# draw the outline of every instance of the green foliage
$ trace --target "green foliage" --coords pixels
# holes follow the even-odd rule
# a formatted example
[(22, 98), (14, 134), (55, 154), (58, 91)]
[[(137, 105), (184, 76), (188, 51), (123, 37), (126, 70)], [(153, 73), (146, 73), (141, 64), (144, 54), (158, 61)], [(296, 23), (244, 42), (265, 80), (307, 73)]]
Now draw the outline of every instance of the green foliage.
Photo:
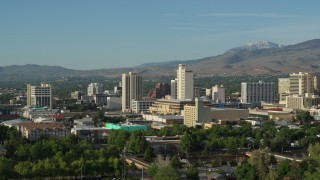
[(242, 180), (251, 180), (258, 179), (258, 177), (256, 173), (257, 170), (255, 165), (252, 165), (247, 162), (244, 162), (244, 163), (240, 165), (242, 166), (237, 167), (236, 172), (237, 179)]
[(195, 166), (191, 166), (187, 169), (186, 174), (186, 176), (188, 180), (199, 180), (199, 177), (197, 168)]
[(153, 149), (149, 144), (144, 152), (143, 157), (145, 161), (150, 161), (155, 155), (153, 151)]
[(158, 170), (158, 167), (155, 163), (151, 163), (149, 167), (147, 172), (149, 176), (155, 176)]
[(314, 117), (312, 116), (311, 115), (309, 111), (301, 111), (297, 117), (297, 119), (301, 121), (303, 125), (307, 125), (306, 126), (310, 125), (311, 121), (314, 121)]
[(181, 165), (180, 160), (178, 155), (174, 155), (171, 159), (170, 164), (173, 168), (178, 169)]
[(16, 176), (16, 173), (14, 171), (14, 165), (15, 163), (10, 159), (8, 159), (4, 157), (0, 157), (0, 179), (10, 179)]
[(270, 166), (271, 158), (269, 154), (269, 150), (265, 149), (260, 149), (258, 150), (253, 151), (249, 160), (249, 163), (257, 168), (257, 172), (258, 172), (259, 179), (265, 179), (269, 171), (268, 166), (269, 164)]
[(166, 167), (159, 167), (159, 170), (158, 168), (157, 172), (154, 177), (155, 179), (156, 180), (179, 180), (180, 178), (179, 174), (178, 173), (173, 167), (169, 166), (164, 166)]

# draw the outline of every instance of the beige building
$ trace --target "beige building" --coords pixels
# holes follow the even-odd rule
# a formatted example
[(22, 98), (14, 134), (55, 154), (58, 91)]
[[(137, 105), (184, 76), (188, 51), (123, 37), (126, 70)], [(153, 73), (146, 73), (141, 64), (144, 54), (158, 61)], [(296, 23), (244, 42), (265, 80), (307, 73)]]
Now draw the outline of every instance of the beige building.
[(278, 88), (279, 100), (281, 101), (285, 101), (287, 96), (289, 95), (290, 89), (290, 78), (278, 78)]
[(240, 120), (240, 118), (247, 118), (249, 115), (249, 110), (247, 109), (241, 109), (217, 108), (211, 108), (211, 119), (220, 120), (229, 121), (236, 120)]
[(286, 97), (286, 107), (289, 108), (296, 110), (303, 109), (308, 109), (312, 108), (317, 107), (320, 105), (320, 97), (316, 95), (311, 95), (313, 96), (306, 97), (302, 95), (293, 95)]
[(171, 89), (172, 87), (171, 94), (172, 98), (181, 99), (193, 99), (194, 93), (194, 92), (193, 71), (186, 70), (186, 65), (182, 64), (179, 64), (177, 72), (177, 77), (176, 79), (171, 81)]
[(66, 138), (70, 133), (70, 129), (71, 128), (67, 127), (61, 123), (54, 123), (50, 122), (52, 123), (20, 123), (17, 125), (17, 129), (21, 132), (22, 136), (23, 136), (29, 140), (34, 141), (32, 140), (36, 140), (44, 136), (47, 137), (54, 137), (59, 139), (64, 138)]
[(317, 77), (313, 74), (315, 73), (306, 73), (301, 72), (297, 73), (293, 73), (289, 75), (290, 86), (289, 90), (291, 95), (296, 94), (305, 96), (307, 93), (307, 96), (312, 96), (310, 95), (314, 94), (317, 89)]
[(174, 115), (175, 114), (181, 114), (181, 112), (184, 108), (185, 105), (193, 105), (196, 103), (192, 100), (187, 100), (171, 99), (158, 99), (150, 106), (149, 111), (152, 114), (161, 114), (165, 115), (170, 114)]
[(52, 89), (50, 84), (46, 84), (42, 83), (41, 84), (40, 86), (33, 86), (29, 84), (27, 84), (27, 106), (40, 108), (41, 107), (45, 107), (52, 108)]
[(142, 76), (140, 76), (134, 73), (129, 72), (129, 74), (122, 74), (122, 111), (125, 112), (131, 112), (132, 99), (133, 100), (142, 100), (143, 96), (143, 87)]
[(291, 120), (292, 118), (292, 114), (288, 111), (280, 111), (264, 110), (259, 110), (253, 109), (249, 111), (250, 115), (250, 116), (257, 117), (268, 117), (268, 119), (276, 121), (287, 120)]
[(196, 98), (195, 101), (195, 105), (188, 105), (184, 106), (184, 114), (183, 112), (184, 118), (184, 125), (186, 125), (188, 127), (193, 127), (197, 125), (197, 124), (201, 124), (206, 122), (210, 122), (211, 120), (211, 108), (209, 107), (205, 107), (203, 102)]

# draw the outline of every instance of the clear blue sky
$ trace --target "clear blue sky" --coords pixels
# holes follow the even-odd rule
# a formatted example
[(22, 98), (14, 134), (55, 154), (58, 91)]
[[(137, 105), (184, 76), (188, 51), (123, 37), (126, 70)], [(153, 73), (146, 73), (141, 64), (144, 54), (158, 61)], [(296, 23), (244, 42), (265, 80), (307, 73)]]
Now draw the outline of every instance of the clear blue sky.
[(156, 1), (148, 0), (85, 0), (0, 0), (0, 66), (27, 64), (56, 65), (74, 69), (92, 69), (136, 66), (148, 62), (158, 62), (174, 60), (183, 60), (196, 59), (220, 54), (229, 49), (254, 40), (266, 40), (284, 45), (293, 44), (320, 37), (320, 1), (314, 1), (288, 0), (284, 1), (274, 0), (263, 1), (251, 0), (203, 0), (199, 1), (179, 0), (160, 0)]

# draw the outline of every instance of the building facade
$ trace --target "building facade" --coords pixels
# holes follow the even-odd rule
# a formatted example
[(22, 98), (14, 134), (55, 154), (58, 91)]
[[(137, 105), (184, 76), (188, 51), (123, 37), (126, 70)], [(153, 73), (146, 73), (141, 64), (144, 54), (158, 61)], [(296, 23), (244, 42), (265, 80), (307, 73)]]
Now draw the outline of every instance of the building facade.
[(102, 94), (103, 92), (103, 85), (98, 83), (91, 83), (90, 85), (89, 83), (87, 90), (87, 94), (88, 96), (92, 96), (98, 94)]
[(54, 123), (50, 122), (52, 123), (21, 123), (17, 125), (17, 128), (25, 138), (31, 141), (37, 140), (42, 137), (54, 137), (58, 139), (67, 138), (70, 133), (70, 128), (69, 128), (61, 123)]
[(45, 84), (43, 83), (39, 86), (33, 86), (29, 84), (27, 86), (27, 106), (40, 108), (41, 107), (45, 107), (52, 108), (52, 89), (50, 84)]
[(221, 85), (222, 86), (216, 85), (212, 87), (212, 100), (216, 103), (225, 103), (225, 88)]
[(139, 114), (140, 113), (145, 113), (149, 111), (149, 107), (153, 105), (151, 104), (153, 104), (155, 100), (140, 100), (142, 101), (133, 100), (132, 103), (132, 112), (135, 113)]
[(131, 112), (132, 99), (133, 100), (142, 100), (143, 96), (143, 87), (142, 76), (140, 76), (134, 73), (130, 72), (128, 73), (130, 74), (122, 74), (122, 111), (125, 112)]
[(199, 101), (199, 99), (197, 98), (195, 98), (195, 105), (188, 105), (184, 106), (184, 125), (186, 125), (188, 127), (193, 127), (197, 125), (197, 124), (201, 124), (206, 122), (210, 122), (211, 120), (211, 108), (209, 107), (205, 107), (203, 103), (204, 102)]
[(251, 103), (256, 104), (261, 103), (261, 101), (269, 103), (274, 103), (275, 101), (275, 86), (273, 82), (264, 82), (260, 81), (258, 82), (252, 82), (246, 83), (248, 82), (243, 82), (241, 85), (241, 103)]
[(289, 89), (290, 95), (296, 94), (297, 95), (310, 96), (314, 94), (317, 90), (317, 78), (314, 73), (306, 73), (301, 72), (297, 73), (293, 73), (289, 75), (290, 87)]
[(194, 92), (193, 94), (194, 87), (193, 76), (193, 71), (186, 70), (186, 65), (182, 64), (179, 64), (177, 72), (177, 80), (176, 78), (177, 84), (177, 99), (193, 99)]
[(149, 97), (151, 98), (155, 98), (158, 99), (165, 98), (166, 95), (170, 95), (171, 93), (171, 86), (167, 83), (158, 83), (155, 85), (155, 89), (150, 93), (149, 92)]

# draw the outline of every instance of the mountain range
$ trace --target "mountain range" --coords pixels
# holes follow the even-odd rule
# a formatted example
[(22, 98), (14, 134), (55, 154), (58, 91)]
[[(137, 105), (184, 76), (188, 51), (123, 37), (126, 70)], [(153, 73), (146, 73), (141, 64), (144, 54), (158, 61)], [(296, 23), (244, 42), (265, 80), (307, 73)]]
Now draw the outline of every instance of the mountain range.
[(266, 41), (256, 41), (248, 43), (238, 47), (233, 48), (220, 55), (193, 60), (173, 61), (154, 63), (147, 63), (136, 67), (128, 68), (101, 69), (95, 70), (74, 70), (56, 66), (44, 66), (28, 64), (26, 65), (13, 65), (0, 67), (0, 74), (1, 80), (46, 80), (69, 77), (90, 77), (94, 76), (115, 77), (120, 77), (122, 73), (125, 73), (131, 71), (140, 73), (144, 75), (152, 76), (171, 75), (175, 74), (175, 70), (178, 64), (186, 64), (188, 69), (192, 70), (196, 73), (201, 74), (219, 74), (230, 75), (249, 74), (253, 75), (270, 74), (279, 74), (302, 71), (311, 72), (320, 72), (320, 39), (315, 39), (292, 45), (285, 46)]

